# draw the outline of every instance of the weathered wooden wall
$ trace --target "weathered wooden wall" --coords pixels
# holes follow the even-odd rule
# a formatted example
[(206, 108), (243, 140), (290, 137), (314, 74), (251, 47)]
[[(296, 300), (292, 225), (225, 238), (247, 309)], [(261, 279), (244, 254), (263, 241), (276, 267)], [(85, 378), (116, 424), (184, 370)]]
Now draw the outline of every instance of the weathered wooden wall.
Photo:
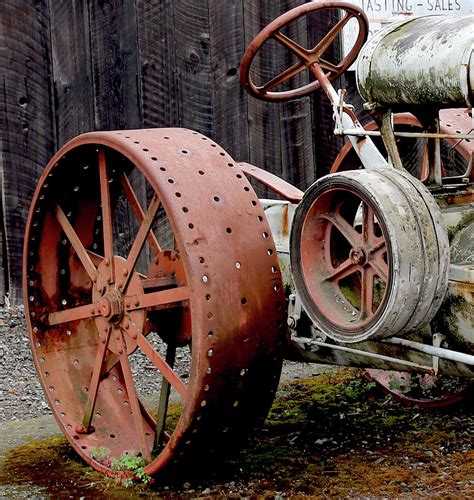
[[(2, 0), (0, 8), (0, 60), (2, 91), (0, 134), (1, 147), (0, 174), (3, 214), (0, 208), (0, 301), (7, 289), (14, 302), (20, 302), (23, 231), (30, 200), (41, 170), (55, 150), (75, 135), (89, 130), (176, 126), (192, 128), (209, 136), (221, 144), (234, 158), (248, 161), (282, 176), (299, 187), (305, 188), (326, 171), (340, 146), (331, 133), (331, 113), (323, 96), (319, 94), (294, 102), (271, 104), (249, 99), (239, 85), (239, 64), (247, 43), (271, 20), (305, 0), (46, 0)], [(280, 54), (270, 54), (260, 69), (270, 75)], [(325, 27), (300, 25), (296, 29), (310, 37)]]

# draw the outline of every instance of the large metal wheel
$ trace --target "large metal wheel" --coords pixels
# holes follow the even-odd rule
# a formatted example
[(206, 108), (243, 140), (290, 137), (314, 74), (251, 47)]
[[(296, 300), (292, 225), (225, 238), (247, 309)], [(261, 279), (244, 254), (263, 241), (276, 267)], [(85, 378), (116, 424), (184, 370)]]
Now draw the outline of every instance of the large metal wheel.
[[(40, 379), (54, 415), (73, 448), (92, 466), (110, 476), (122, 474), (110, 467), (110, 460), (127, 452), (143, 456), (146, 463), (145, 470), (151, 476), (170, 464), (179, 464), (191, 458), (214, 455), (233, 444), (265, 418), (278, 383), (281, 367), (281, 346), (285, 335), (283, 290), (276, 252), (267, 221), (255, 193), (238, 166), (217, 144), (198, 133), (183, 129), (150, 130), (90, 133), (74, 138), (55, 155), (42, 175), (31, 205), (25, 237), (24, 270), (24, 303), (33, 354)], [(140, 397), (140, 385), (133, 358), (141, 354), (158, 377), (162, 376), (160, 399), (154, 408), (146, 408)], [(171, 391), (180, 402), (181, 414), (173, 428), (167, 420)], [(190, 351), (191, 361), (187, 374), (173, 367), (183, 351)]]
[(421, 183), (406, 174), (389, 169), (378, 169), (371, 171), (355, 171), (329, 175), (319, 180), (309, 188), (296, 212), (292, 229), (290, 254), (295, 285), (306, 311), (314, 323), (332, 338), (339, 341), (352, 342), (403, 334), (429, 322), (436, 312), (446, 289), (449, 248), (446, 231), (442, 224), (439, 208)]

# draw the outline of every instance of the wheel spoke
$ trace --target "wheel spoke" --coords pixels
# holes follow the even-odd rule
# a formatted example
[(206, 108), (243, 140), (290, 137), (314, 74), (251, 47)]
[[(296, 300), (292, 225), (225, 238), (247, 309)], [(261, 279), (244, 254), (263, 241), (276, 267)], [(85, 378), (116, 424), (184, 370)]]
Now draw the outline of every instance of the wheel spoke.
[(310, 54), (319, 56), (323, 54), (333, 42), (337, 36), (344, 27), (353, 16), (353, 13), (346, 12), (346, 15), (335, 24), (330, 30), (317, 44), (310, 52)]
[(369, 244), (367, 245), (372, 245), (376, 238), (375, 233), (374, 211), (367, 203), (362, 203), (362, 236), (364, 243)]
[(269, 91), (295, 76), (305, 69), (306, 69), (306, 66), (300, 62), (297, 62), (261, 87), (257, 88), (260, 90)]
[[(134, 213), (136, 219), (139, 224), (142, 224), (145, 217), (145, 215), (126, 174), (122, 171), (120, 175), (121, 184), (128, 202)], [(161, 252), (161, 248), (153, 232), (151, 230), (147, 235), (147, 240), (149, 244), (153, 254), (157, 254)]]
[(59, 205), (56, 205), (55, 210), (55, 215), (61, 227), (76, 253), (87, 273), (90, 279), (95, 283), (98, 279), (98, 273), (88, 253), (84, 247), (77, 234)]
[(48, 314), (48, 322), (49, 326), (52, 326), (68, 322), (89, 318), (99, 315), (97, 314), (94, 304), (87, 304), (89, 305), (80, 306), (73, 308)]
[(120, 363), (128, 396), (129, 397), (135, 429), (138, 435), (138, 439), (142, 456), (147, 461), (151, 460), (150, 448), (147, 445), (145, 431), (143, 423), (143, 417), (140, 404), (136, 390), (126, 350), (123, 353), (120, 357)]
[(320, 216), (321, 218), (326, 220), (331, 223), (350, 244), (353, 248), (361, 246), (361, 235), (344, 219), (340, 213), (336, 212), (333, 214), (325, 214)]
[(365, 320), (370, 319), (373, 315), (374, 286), (373, 282), (374, 278), (372, 270), (368, 267), (362, 270), (361, 279), (361, 299), (360, 320)]
[[(168, 408), (171, 385), (168, 379), (162, 376), (162, 380), (156, 425), (155, 446), (156, 450), (160, 448), (165, 430), (166, 423), (166, 419)], [(167, 346), (166, 358), (165, 360), (172, 370), (174, 366), (176, 351), (176, 346), (170, 342)]]
[(287, 48), (297, 56), (303, 63), (307, 63), (309, 60), (309, 52), (293, 40), (289, 38), (281, 32), (277, 32), (273, 34), (273, 38), (275, 39)]
[[(166, 361), (154, 348), (141, 332), (135, 329), (136, 336), (135, 340), (142, 351), (161, 373), (164, 379), (168, 380), (171, 385), (181, 396), (185, 400), (188, 398), (188, 388), (176, 374), (171, 367)], [(130, 328), (135, 328), (132, 322)]]
[(152, 199), (145, 217), (140, 227), (127, 259), (126, 268), (128, 273), (124, 280), (123, 284), (119, 287), (122, 291), (126, 289), (128, 283), (131, 277), (138, 258), (145, 242), (150, 231), (153, 221), (160, 205), (160, 201), (157, 195), (155, 194)]
[(92, 417), (97, 397), (101, 373), (111, 333), (111, 328), (109, 328), (105, 337), (100, 340), (98, 349), (94, 365), (92, 377), (90, 385), (88, 389), (88, 396), (83, 415), (81, 432), (85, 433), (89, 432)]
[(131, 311), (139, 309), (163, 306), (177, 306), (181, 302), (189, 300), (189, 289), (185, 286), (162, 290), (155, 292), (128, 297), (125, 303), (126, 311)]
[(381, 279), (386, 283), (388, 283), (389, 269), (388, 265), (383, 258), (384, 253), (386, 252), (386, 248), (380, 248), (377, 252), (373, 254), (369, 260), (370, 265), (380, 279)]
[(100, 188), (102, 211), (103, 234), (104, 250), (104, 257), (109, 270), (109, 275), (105, 277), (108, 282), (112, 283), (114, 279), (113, 243), (112, 220), (112, 215), (110, 195), (109, 184), (109, 179), (107, 167), (105, 159), (105, 153), (103, 149), (98, 152), (99, 162)]
[(339, 281), (355, 273), (360, 270), (360, 266), (352, 262), (351, 259), (347, 259), (341, 264), (337, 267), (333, 269), (331, 273), (324, 278), (325, 281), (331, 281), (335, 280)]

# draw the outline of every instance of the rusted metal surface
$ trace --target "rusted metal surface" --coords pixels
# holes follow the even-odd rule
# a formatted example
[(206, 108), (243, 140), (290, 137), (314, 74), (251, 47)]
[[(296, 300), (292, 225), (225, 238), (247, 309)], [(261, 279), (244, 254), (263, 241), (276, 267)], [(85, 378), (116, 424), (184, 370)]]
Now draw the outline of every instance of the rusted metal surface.
[(471, 106), (474, 93), (474, 83), (472, 75), (474, 32), (474, 16), (453, 17), (443, 16), (426, 16), (402, 21), (391, 25), (374, 35), (361, 51), (357, 64), (357, 84), (359, 92), (365, 100), (382, 105), (398, 106), (405, 105), (426, 105), (440, 107)]
[[(358, 171), (330, 175), (315, 183), (306, 193), (295, 214), (291, 243), (291, 263), (296, 287), (306, 311), (316, 326), (333, 339), (346, 342), (356, 342), (367, 339), (388, 337), (407, 332), (429, 321), (436, 313), (446, 289), (449, 258), (449, 247), (446, 231), (442, 225), (439, 209), (421, 184), (409, 176), (390, 169), (368, 171)], [(420, 257), (420, 247), (424, 251)]]
[[(463, 109), (454, 108), (440, 110), (440, 131), (444, 134), (448, 135), (457, 134), (468, 134), (472, 132), (472, 122), (467, 110)], [(468, 163), (474, 152), (474, 141), (462, 139), (458, 138), (449, 138), (445, 140), (450, 146), (447, 156), (444, 160), (456, 162), (457, 158), (454, 158), (454, 153), (458, 154), (465, 159), (464, 172), (468, 167)], [(347, 142), (343, 147), (333, 163), (329, 173), (356, 169), (360, 167), (360, 160), (351, 153), (353, 147), (351, 142)], [(414, 130), (421, 130), (421, 125), (418, 119), (412, 113), (397, 113), (393, 115), (393, 122), (395, 127), (395, 131), (400, 127), (408, 127)], [(427, 158), (424, 158), (421, 169), (420, 175), (420, 179), (426, 178), (428, 170)], [(364, 129), (368, 131), (376, 131), (378, 127), (375, 121), (370, 121), (364, 125)], [(399, 136), (402, 140), (413, 136), (399, 132)], [(403, 165), (408, 171), (412, 171), (412, 165)], [(447, 175), (445, 167), (444, 176)], [(471, 172), (471, 180), (474, 174)], [(425, 135), (422, 131), (418, 133)]]
[[(284, 83), (303, 71), (309, 69), (315, 64), (321, 67), (329, 80), (333, 80), (342, 74), (354, 61), (368, 34), (368, 21), (364, 12), (358, 7), (347, 2), (334, 0), (329, 2), (325, 1), (310, 2), (297, 7), (283, 14), (266, 26), (250, 43), (242, 59), (240, 77), (241, 84), (249, 94), (259, 99), (270, 101), (281, 101), (303, 97), (322, 86), (319, 79), (301, 87), (290, 90), (276, 90)], [(310, 49), (303, 47), (293, 40), (287, 37), (282, 31), (286, 25), (297, 19), (317, 11), (325, 10), (339, 10), (343, 12), (342, 17), (318, 43)], [(260, 49), (270, 38), (276, 40), (284, 46), (297, 57), (298, 61), (289, 68), (262, 85), (255, 84), (251, 75), (251, 68), (253, 60)], [(358, 24), (358, 34), (353, 47), (339, 63), (333, 64), (323, 58), (325, 53), (351, 19), (356, 19)]]
[(245, 162), (239, 162), (238, 165), (246, 175), (258, 181), (267, 187), (275, 193), (294, 203), (301, 202), (304, 192), (277, 176), (267, 171)]
[[(217, 144), (198, 133), (183, 129), (159, 129), (134, 131), (89, 133), (72, 140), (55, 155), (44, 172), (33, 199), (26, 229), (24, 261), (24, 302), (33, 353), (41, 382), (56, 419), (72, 446), (89, 464), (106, 474), (113, 475), (108, 465), (92, 458), (92, 448), (106, 447), (114, 458), (126, 451), (141, 453), (147, 462), (145, 471), (152, 475), (165, 466), (230, 446), (266, 415), (278, 382), (281, 366), (280, 346), (285, 334), (283, 285), (271, 232), (256, 195), (237, 164)], [(129, 357), (139, 349), (164, 378), (157, 422), (139, 400)], [(128, 251), (124, 251), (118, 225), (125, 204), (136, 221)], [(170, 388), (180, 397), (184, 409), (174, 430), (165, 428)], [(176, 349), (191, 349), (192, 362), (188, 379), (181, 378), (172, 366)]]

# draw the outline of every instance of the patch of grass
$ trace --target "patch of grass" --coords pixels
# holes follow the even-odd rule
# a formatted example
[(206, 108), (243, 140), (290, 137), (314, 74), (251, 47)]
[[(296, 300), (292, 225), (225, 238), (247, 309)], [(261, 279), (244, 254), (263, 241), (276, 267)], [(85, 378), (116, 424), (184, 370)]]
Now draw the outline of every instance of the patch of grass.
[(136, 455), (127, 451), (117, 458), (111, 460), (111, 468), (117, 475), (117, 482), (121, 485), (127, 488), (131, 487), (133, 484), (133, 479), (146, 485), (151, 481), (151, 477), (144, 470), (146, 463), (144, 459), (140, 454)]

